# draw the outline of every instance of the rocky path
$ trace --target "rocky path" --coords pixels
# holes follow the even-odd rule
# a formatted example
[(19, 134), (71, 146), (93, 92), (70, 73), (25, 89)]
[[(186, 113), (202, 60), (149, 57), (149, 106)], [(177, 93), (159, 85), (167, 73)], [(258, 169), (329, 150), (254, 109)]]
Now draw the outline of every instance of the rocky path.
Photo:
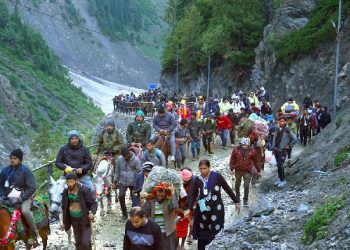
[[(302, 204), (302, 197), (307, 195), (307, 190), (303, 191), (289, 191), (288, 185), (283, 189), (278, 189), (273, 186), (277, 174), (276, 167), (267, 165), (264, 170), (260, 182), (257, 187), (251, 189), (249, 203), (251, 207), (242, 207), (240, 215), (234, 212), (234, 204), (223, 191), (223, 198), (225, 206), (225, 228), (211, 245), (208, 249), (236, 249), (240, 248), (247, 249), (294, 249), (289, 247), (290, 244), (283, 239), (279, 238), (279, 231), (278, 222), (288, 217), (292, 224), (297, 216), (304, 216), (312, 210), (306, 205)], [(119, 204), (113, 201), (111, 212), (100, 216), (100, 205), (97, 214), (97, 218), (93, 228), (95, 236), (96, 249), (122, 249), (124, 231), (125, 223), (120, 219), (122, 217)], [(234, 185), (229, 172), (229, 161), (232, 148), (224, 150), (218, 145), (220, 141), (217, 137), (217, 142), (214, 146), (215, 155), (211, 156), (202, 155), (201, 160), (206, 158), (210, 160), (213, 168), (221, 173), (230, 185)], [(63, 232), (59, 230), (58, 224), (51, 224), (52, 233), (49, 237), (48, 249), (57, 249), (64, 250), (69, 249), (68, 244), (67, 235)], [(192, 161), (190, 154), (186, 162), (188, 167), (192, 169), (194, 173), (198, 174), (198, 160)], [(118, 126), (123, 134), (125, 129), (124, 126), (130, 118), (117, 116)], [(191, 250), (197, 249), (195, 240), (192, 245), (186, 245), (186, 249)], [(294, 150), (294, 159), (300, 154), (301, 150), (299, 147)], [(295, 233), (294, 237), (290, 237), (291, 243), (294, 238), (299, 237), (300, 233)], [(131, 203), (127, 197), (127, 205), (130, 209)], [(17, 249), (22, 249), (23, 245), (19, 244)], [(237, 248), (238, 243), (241, 247)]]

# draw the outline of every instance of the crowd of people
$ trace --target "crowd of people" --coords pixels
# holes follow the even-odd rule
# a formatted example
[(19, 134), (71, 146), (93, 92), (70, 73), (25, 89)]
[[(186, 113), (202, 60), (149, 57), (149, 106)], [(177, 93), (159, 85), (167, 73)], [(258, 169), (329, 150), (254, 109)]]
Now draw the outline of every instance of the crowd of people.
[[(113, 119), (108, 120), (105, 127), (97, 137), (97, 147), (92, 156), (77, 131), (70, 131), (67, 144), (61, 147), (56, 158), (56, 167), (61, 170), (66, 179), (67, 187), (63, 193), (61, 206), (63, 217), (61, 227), (64, 231), (73, 228), (77, 249), (91, 249), (91, 225), (98, 207), (95, 197), (95, 188), (90, 175), (98, 159), (107, 154), (113, 158), (112, 185), (106, 195), (110, 204), (112, 199), (111, 190), (120, 190), (115, 193), (115, 201), (120, 203), (122, 218), (126, 221), (124, 241), (124, 249), (157, 249), (161, 250), (184, 249), (186, 240), (190, 242), (194, 239), (198, 241), (198, 249), (203, 249), (211, 242), (224, 226), (225, 207), (221, 195), (221, 190), (225, 191), (233, 202), (239, 214), (243, 200), (243, 206), (249, 206), (249, 189), (258, 183), (267, 161), (265, 152), (272, 151), (276, 161), (277, 169), (275, 185), (280, 188), (286, 186), (285, 165), (290, 164), (293, 146), (299, 141), (305, 147), (310, 137), (315, 136), (331, 122), (331, 118), (326, 108), (316, 100), (312, 101), (309, 95), (305, 97), (301, 109), (295, 100), (291, 97), (274, 115), (268, 92), (262, 87), (256, 92), (245, 93), (239, 90), (230, 96), (206, 98), (202, 96), (179, 97), (175, 94), (170, 97), (158, 90), (146, 92), (136, 97), (133, 93), (122, 97), (114, 102), (116, 112), (121, 111), (121, 102), (150, 102), (157, 110), (150, 123), (145, 120), (148, 110), (140, 104), (136, 107), (134, 120), (127, 126), (125, 138), (117, 129)], [(10, 165), (1, 171), (0, 178), (0, 203), (20, 206), (33, 234), (33, 241), (37, 242), (38, 232), (27, 203), (35, 192), (36, 186), (34, 176), (22, 162), (24, 153), (20, 150), (14, 150), (10, 157)], [(211, 168), (210, 156), (216, 153), (213, 147), (216, 135), (220, 135), (221, 153), (231, 155), (228, 168), (235, 179), (233, 191), (222, 175)], [(177, 187), (169, 173), (169, 181), (164, 181), (154, 184), (148, 193), (144, 191), (145, 185), (156, 168), (160, 171), (168, 171), (173, 162), (176, 168), (172, 170), (181, 181), (181, 187)], [(188, 167), (188, 147), (193, 161), (199, 160), (198, 167), (199, 175), (195, 175), (192, 169)], [(156, 146), (156, 142), (166, 135), (169, 141), (169, 153)], [(9, 196), (15, 186), (24, 191), (17, 197)], [(126, 201), (129, 189), (132, 205), (129, 214)], [(242, 201), (240, 188), (243, 179), (243, 191)], [(142, 154), (136, 153), (133, 148), (138, 148)]]

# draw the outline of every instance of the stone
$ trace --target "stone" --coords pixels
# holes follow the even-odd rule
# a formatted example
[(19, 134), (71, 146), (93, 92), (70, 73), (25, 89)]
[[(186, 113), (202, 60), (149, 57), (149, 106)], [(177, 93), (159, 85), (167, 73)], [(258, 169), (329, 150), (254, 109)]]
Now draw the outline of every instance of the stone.
[(275, 242), (276, 241), (279, 239), (279, 236), (275, 235), (276, 236), (271, 237), (271, 241)]
[(297, 209), (297, 212), (300, 213), (305, 213), (309, 211), (310, 210), (309, 206), (306, 205), (302, 203), (300, 204), (299, 205)]

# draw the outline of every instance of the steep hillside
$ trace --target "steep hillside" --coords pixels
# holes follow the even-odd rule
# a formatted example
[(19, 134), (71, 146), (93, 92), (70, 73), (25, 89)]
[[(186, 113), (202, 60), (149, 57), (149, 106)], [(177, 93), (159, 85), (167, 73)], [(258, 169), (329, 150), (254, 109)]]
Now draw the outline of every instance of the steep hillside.
[[(33, 28), (41, 33), (51, 48), (61, 60), (63, 64), (72, 69), (86, 73), (92, 76), (101, 78), (124, 85), (142, 88), (146, 87), (149, 82), (158, 82), (160, 74), (160, 69), (159, 62), (153, 57), (145, 56), (141, 49), (135, 48), (141, 43), (146, 44), (146, 39), (140, 39), (140, 43), (130, 44), (136, 39), (120, 40), (113, 42), (111, 38), (103, 34), (106, 30), (99, 25), (99, 19), (91, 15), (90, 4), (88, 0), (62, 0), (44, 1), (38, 0), (34, 1), (30, 0), (24, 0), (18, 7), (22, 18)], [(155, 5), (157, 13), (162, 13), (161, 8), (162, 5)], [(94, 31), (82, 30), (74, 25), (85, 27)], [(24, 8), (23, 5), (28, 6), (33, 9)], [(62, 22), (63, 19), (71, 23)], [(157, 34), (155, 31), (151, 34)], [(99, 18), (101, 16), (96, 13)]]
[[(251, 79), (254, 86), (265, 85), (274, 96), (279, 98), (278, 103), (283, 102), (288, 94), (300, 98), (308, 92), (315, 98), (322, 100), (323, 105), (332, 106), (334, 76), (335, 74), (335, 63), (336, 33), (332, 25), (331, 21), (337, 21), (338, 1), (324, 0), (317, 1), (313, 0), (286, 0), (282, 6), (277, 10), (271, 23), (265, 27), (263, 40), (260, 43), (256, 50), (256, 61), (251, 75)], [(342, 27), (340, 38), (341, 49), (340, 54), (340, 60), (339, 97), (338, 101), (339, 107), (348, 98), (350, 89), (346, 84), (349, 80), (350, 68), (350, 40), (349, 18), (350, 2), (345, 0), (343, 4)]]
[(91, 134), (90, 130), (101, 118), (103, 114), (81, 90), (72, 85), (68, 77), (67, 71), (62, 67), (58, 58), (52, 52), (44, 41), (42, 36), (23, 24), (17, 9), (11, 15), (7, 10), (6, 1), (0, 0), (0, 7), (0, 124), (0, 135), (1, 139), (0, 146), (0, 165), (8, 163), (8, 154), (15, 147), (24, 147), (26, 154), (26, 162), (31, 164), (30, 160), (35, 156), (33, 163), (38, 164), (40, 160), (46, 159), (57, 153), (58, 146), (65, 142), (67, 132), (72, 129), (78, 129), (88, 141)]
[[(307, 91), (314, 98), (322, 100), (323, 104), (331, 108), (333, 93), (333, 86), (335, 70), (335, 31), (330, 21), (337, 21), (337, 7), (338, 1), (328, 0), (287, 0), (281, 1), (267, 0), (260, 3), (266, 4), (262, 13), (268, 22), (263, 31), (258, 46), (254, 49), (255, 63), (253, 62), (242, 70), (241, 65), (228, 67), (228, 60), (218, 60), (217, 56), (212, 56), (211, 68), (210, 94), (224, 95), (240, 88), (250, 90), (264, 85), (272, 95), (277, 108), (285, 100), (288, 94), (300, 99), (296, 100), (300, 102)], [(340, 37), (341, 50), (340, 54), (339, 105), (340, 107), (343, 101), (348, 98), (350, 89), (345, 85), (349, 81), (350, 61), (350, 46), (349, 39), (350, 35), (349, 24), (349, 1), (344, 1), (342, 20), (343, 25)], [(207, 89), (207, 74), (206, 61), (200, 63), (195, 75), (190, 77), (183, 74), (182, 60), (181, 53), (179, 59), (180, 65), (179, 69), (180, 73), (179, 88), (185, 93), (198, 93), (205, 94)], [(171, 61), (171, 71), (166, 66), (162, 71), (161, 82), (163, 87), (170, 92), (176, 91), (176, 77), (174, 67), (174, 50), (172, 50)], [(213, 40), (212, 48), (217, 49), (223, 48), (220, 40)], [(201, 39), (197, 45), (200, 47), (205, 45), (205, 40)], [(243, 28), (250, 20), (242, 20)], [(239, 42), (238, 38), (233, 38), (232, 44)], [(237, 48), (232, 46), (232, 52), (239, 52)], [(170, 44), (174, 44), (174, 41), (167, 42), (165, 49)], [(235, 22), (234, 18), (226, 20)], [(236, 58), (234, 62), (239, 63)], [(205, 36), (199, 31), (201, 36)]]

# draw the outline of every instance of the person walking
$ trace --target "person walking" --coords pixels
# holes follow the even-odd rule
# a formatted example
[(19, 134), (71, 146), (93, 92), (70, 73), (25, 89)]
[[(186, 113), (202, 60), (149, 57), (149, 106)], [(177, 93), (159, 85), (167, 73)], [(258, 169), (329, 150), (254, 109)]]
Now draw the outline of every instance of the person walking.
[(78, 177), (76, 173), (73, 172), (66, 175), (66, 180), (67, 188), (63, 191), (62, 198), (63, 224), (61, 225), (61, 229), (67, 231), (72, 227), (74, 233), (76, 249), (79, 250), (92, 250), (91, 239), (91, 224), (94, 220), (97, 209), (97, 205), (95, 193), (86, 187), (78, 183)]
[(140, 197), (141, 199), (141, 193), (145, 180), (148, 178), (149, 174), (154, 166), (153, 162), (148, 161), (142, 164), (142, 172), (136, 174), (136, 180), (135, 185), (133, 191), (134, 206), (140, 206), (141, 204)]
[[(125, 200), (126, 192), (128, 188), (132, 194), (135, 185), (136, 179), (136, 175), (142, 171), (141, 161), (126, 147), (121, 149), (121, 154), (117, 160), (117, 166), (115, 172), (113, 185), (113, 189), (119, 188), (119, 198), (120, 206), (122, 211), (123, 219), (126, 220), (127, 218), (127, 210)], [(135, 206), (135, 200), (132, 196), (132, 206)]]
[(228, 136), (229, 134), (229, 132), (232, 128), (232, 123), (230, 119), (225, 115), (221, 115), (220, 112), (217, 112), (216, 115), (216, 120), (217, 132), (219, 133), (222, 143), (222, 147), (225, 151), (226, 149)]
[(307, 109), (304, 109), (303, 112), (298, 121), (299, 125), (299, 132), (300, 140), (301, 144), (305, 146), (307, 145), (307, 141), (310, 133), (311, 127), (311, 119)]
[(190, 133), (191, 141), (191, 149), (193, 160), (198, 159), (199, 159), (200, 151), (200, 135), (202, 131), (202, 125), (200, 121), (196, 119), (196, 115), (195, 113), (191, 113), (191, 118), (188, 124), (188, 128)]
[[(198, 250), (204, 250), (207, 245), (211, 242), (224, 226), (225, 211), (224, 210), (224, 204), (221, 197), (221, 189), (223, 189), (235, 203), (235, 209), (239, 214), (240, 208), (240, 203), (232, 190), (227, 183), (223, 176), (218, 172), (211, 170), (210, 162), (207, 160), (201, 160), (199, 163), (200, 176), (194, 180), (193, 192), (189, 195), (189, 201), (188, 210), (185, 211), (185, 216), (189, 216), (190, 212), (194, 212), (193, 233), (193, 238), (198, 240)], [(198, 203), (198, 204), (194, 210), (194, 203)]]
[(213, 136), (213, 135), (216, 130), (216, 123), (215, 119), (213, 119), (212, 115), (210, 115), (204, 119), (202, 126), (202, 139), (203, 145), (205, 149), (207, 155), (213, 154), (212, 148)]
[(130, 211), (130, 219), (128, 219), (125, 226), (125, 230), (123, 246), (123, 250), (136, 250), (140, 249), (149, 250), (164, 250), (161, 247), (161, 231), (159, 226), (153, 221), (147, 218), (144, 210), (140, 207), (133, 207)]
[(190, 141), (190, 132), (188, 128), (187, 127), (187, 120), (185, 119), (181, 119), (180, 123), (176, 129), (175, 130), (175, 141), (177, 145), (176, 156), (176, 163), (178, 167), (183, 167), (185, 163), (185, 161), (187, 157), (187, 142)]
[(230, 162), (230, 166), (231, 174), (234, 175), (236, 180), (235, 185), (235, 189), (236, 195), (238, 200), (240, 200), (240, 189), (242, 177), (244, 181), (244, 188), (243, 205), (248, 207), (249, 193), (249, 188), (252, 176), (252, 172), (254, 167), (256, 168), (258, 177), (260, 174), (260, 167), (261, 165), (258, 158), (258, 155), (255, 149), (250, 147), (250, 139), (243, 137), (241, 140), (241, 145), (235, 147), (231, 154)]
[(275, 132), (273, 139), (273, 151), (276, 158), (278, 171), (278, 177), (279, 179), (275, 183), (276, 186), (281, 187), (285, 186), (287, 183), (285, 180), (284, 162), (286, 158), (286, 151), (289, 147), (289, 145), (293, 145), (297, 140), (296, 136), (287, 125), (285, 116), (280, 116), (278, 122), (278, 127)]
[(173, 186), (166, 183), (159, 183), (148, 196), (147, 200), (143, 206), (147, 217), (157, 223), (161, 230), (161, 237), (160, 244), (162, 250), (175, 250), (177, 246), (176, 229), (174, 214), (179, 207), (177, 196), (175, 190)]

